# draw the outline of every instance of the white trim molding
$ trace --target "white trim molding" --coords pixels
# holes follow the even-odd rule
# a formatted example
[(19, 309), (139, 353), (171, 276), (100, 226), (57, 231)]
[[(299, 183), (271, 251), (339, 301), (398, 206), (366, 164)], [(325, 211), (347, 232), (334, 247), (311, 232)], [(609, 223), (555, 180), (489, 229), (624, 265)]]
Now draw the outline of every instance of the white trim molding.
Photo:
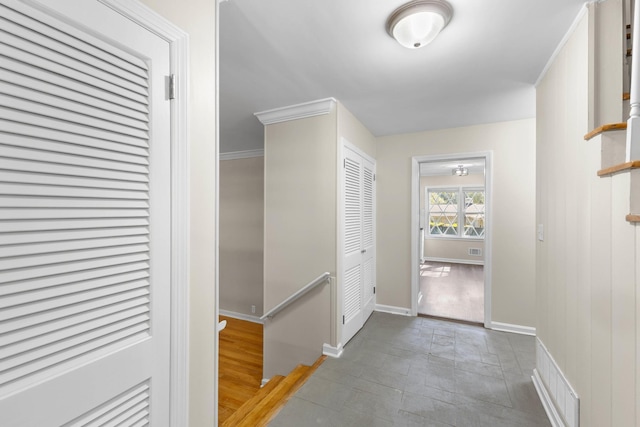
[(331, 113), (337, 102), (335, 98), (327, 98), (308, 102), (284, 107), (253, 113), (264, 126), (276, 123), (289, 121), (304, 118), (327, 114)]
[(171, 321), (170, 412), (169, 426), (189, 426), (189, 247), (190, 189), (189, 176), (190, 164), (188, 120), (189, 88), (189, 37), (187, 33), (142, 3), (128, 0), (99, 0), (100, 2), (168, 42), (170, 51), (170, 72), (177, 76), (176, 98), (171, 101), (171, 263)]
[(324, 344), (323, 345), (323, 355), (325, 355), (334, 358), (340, 358), (343, 352), (343, 347), (342, 343), (340, 343), (335, 347), (326, 343)]
[(493, 330), (512, 333), (531, 336), (536, 336), (536, 328), (532, 327), (498, 322), (490, 322), (488, 328)]
[(238, 151), (232, 152), (220, 153), (220, 159), (221, 161), (242, 159), (260, 157), (264, 157), (264, 149), (256, 149), (254, 150), (250, 150)]
[(219, 315), (228, 317), (232, 318), (260, 324), (264, 324), (264, 321), (259, 318), (259, 317), (236, 312), (219, 309)]
[(571, 25), (565, 34), (563, 38), (559, 43), (545, 65), (542, 71), (539, 75), (534, 85), (535, 88), (537, 88), (546, 75), (549, 70), (557, 57), (570, 38), (573, 34), (576, 29), (584, 16), (588, 11), (588, 4), (594, 1), (589, 1), (584, 4), (581, 8)]
[(536, 340), (536, 367), (533, 373), (532, 379), (538, 394), (552, 426), (557, 427), (579, 427), (580, 423), (580, 414), (579, 410), (580, 402), (579, 397), (547, 349), (538, 337)]
[(410, 315), (418, 316), (418, 306), (420, 263), (422, 259), (420, 252), (420, 211), (419, 207), (420, 193), (420, 163), (439, 161), (451, 161), (461, 159), (471, 159), (482, 158), (485, 162), (485, 229), (483, 266), (484, 280), (484, 323), (485, 328), (491, 328), (491, 321), (492, 259), (493, 217), (492, 210), (493, 204), (492, 200), (493, 188), (493, 151), (483, 151), (481, 152), (468, 152), (452, 153), (444, 155), (432, 155), (412, 156), (411, 161), (411, 219), (410, 223), (411, 249), (411, 304)]
[(399, 307), (379, 304), (375, 304), (375, 311), (380, 312), (388, 313), (398, 315), (407, 316), (411, 316), (411, 309), (409, 308)]

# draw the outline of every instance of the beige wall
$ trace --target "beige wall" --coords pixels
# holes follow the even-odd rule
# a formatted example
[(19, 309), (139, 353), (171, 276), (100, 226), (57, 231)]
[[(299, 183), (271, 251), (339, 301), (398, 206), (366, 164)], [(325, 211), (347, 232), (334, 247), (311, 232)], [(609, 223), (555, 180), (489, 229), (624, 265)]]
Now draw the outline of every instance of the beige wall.
[[(260, 157), (220, 161), (220, 163), (219, 252), (219, 309), (247, 315), (259, 316), (263, 315), (263, 275), (264, 219), (264, 158)], [(256, 309), (255, 313), (250, 312), (253, 304)]]
[(436, 155), (489, 151), (493, 152), (493, 193), (492, 307), (492, 321), (532, 327), (535, 323), (535, 148), (535, 119), (523, 120), (378, 138), (377, 151), (378, 195), (377, 246), (377, 303), (406, 308), (411, 308), (411, 249), (410, 245), (411, 165), (411, 156)]
[[(329, 272), (335, 277), (336, 265), (336, 159), (337, 115), (335, 107), (330, 114), (269, 125), (265, 127), (265, 191), (264, 308), (266, 312), (322, 273)], [(284, 310), (271, 321), (266, 322), (264, 332), (264, 377), (269, 378), (276, 374), (287, 374), (299, 363), (310, 365), (321, 355), (323, 343), (329, 343), (331, 338), (330, 289), (328, 284), (324, 284), (295, 304)]]
[[(484, 258), (484, 240), (472, 239), (465, 240), (446, 238), (436, 238), (428, 236), (428, 228), (426, 212), (426, 198), (425, 187), (436, 187), (449, 186), (453, 187), (464, 186), (473, 186), (484, 187), (485, 183), (483, 174), (471, 174), (466, 176), (441, 175), (433, 176), (421, 176), (420, 179), (420, 226), (425, 228), (424, 250), (423, 257), (432, 258), (447, 259), (457, 261), (470, 261), (474, 263), (482, 263)], [(474, 248), (481, 249), (483, 256), (475, 256), (469, 255), (468, 248)]]
[(629, 209), (629, 177), (627, 173), (601, 179), (595, 174), (600, 167), (600, 145), (597, 138), (585, 143), (583, 136), (589, 129), (589, 58), (592, 53), (589, 46), (589, 27), (593, 14), (592, 5), (589, 16), (585, 16), (537, 89), (537, 222), (545, 226), (544, 242), (537, 242), (537, 334), (580, 397), (580, 426), (587, 427), (627, 426), (639, 425), (637, 393), (638, 381), (636, 305), (639, 228), (624, 221)]
[(216, 297), (215, 281), (216, 237), (215, 231), (216, 217), (215, 205), (217, 156), (216, 129), (216, 36), (216, 3), (206, 0), (188, 0), (177, 2), (170, 0), (143, 0), (143, 2), (189, 34), (190, 67), (189, 126), (191, 215), (190, 220), (191, 239), (190, 256), (190, 335), (189, 339), (190, 373), (189, 409), (191, 426), (215, 426), (216, 409), (214, 404), (217, 391), (217, 374), (213, 365), (217, 355), (217, 343), (215, 330), (217, 322), (215, 317)]
[(340, 137), (344, 138), (349, 142), (357, 147), (373, 158), (376, 159), (376, 139), (366, 127), (341, 103), (338, 100), (337, 107), (337, 126), (338, 134), (337, 143), (341, 144)]

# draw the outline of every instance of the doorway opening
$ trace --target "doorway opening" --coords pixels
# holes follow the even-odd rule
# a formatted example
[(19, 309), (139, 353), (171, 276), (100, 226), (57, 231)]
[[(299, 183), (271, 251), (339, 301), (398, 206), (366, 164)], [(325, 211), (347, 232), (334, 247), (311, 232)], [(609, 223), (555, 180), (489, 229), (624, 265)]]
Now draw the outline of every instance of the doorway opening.
[(489, 323), (490, 301), (489, 270), (487, 266), (490, 244), (488, 223), (489, 201), (488, 169), (490, 152), (446, 156), (427, 156), (414, 158), (413, 208), (412, 235), (414, 262), (414, 270), (412, 303), (415, 314), (481, 324)]

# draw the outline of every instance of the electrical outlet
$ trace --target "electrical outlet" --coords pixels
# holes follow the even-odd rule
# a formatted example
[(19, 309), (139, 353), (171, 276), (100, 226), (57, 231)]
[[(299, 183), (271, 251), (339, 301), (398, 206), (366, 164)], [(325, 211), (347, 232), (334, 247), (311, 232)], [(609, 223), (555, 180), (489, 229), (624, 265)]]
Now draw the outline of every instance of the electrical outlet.
[(256, 306), (255, 305), (251, 305), (251, 313), (254, 314), (255, 314), (256, 310)]

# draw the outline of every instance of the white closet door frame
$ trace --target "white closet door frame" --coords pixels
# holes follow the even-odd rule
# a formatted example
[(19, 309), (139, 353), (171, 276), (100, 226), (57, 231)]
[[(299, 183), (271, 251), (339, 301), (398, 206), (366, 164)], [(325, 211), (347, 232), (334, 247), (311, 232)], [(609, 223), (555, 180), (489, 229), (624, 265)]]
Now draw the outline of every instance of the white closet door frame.
[[(189, 384), (188, 380), (189, 342), (189, 307), (188, 303), (189, 287), (189, 158), (187, 113), (189, 86), (189, 69), (188, 34), (161, 16), (138, 1), (126, 0), (97, 0), (168, 42), (170, 46), (170, 72), (178, 77), (175, 82), (175, 97), (171, 103), (171, 169), (170, 173), (171, 191), (171, 322), (170, 425), (176, 427), (189, 425), (188, 418)], [(26, 3), (47, 7), (47, 0), (27, 0)]]
[[(335, 306), (337, 309), (335, 311), (336, 315), (334, 322), (336, 326), (335, 337), (335, 343), (332, 343), (334, 353), (340, 355), (345, 344), (343, 333), (343, 312), (344, 306), (343, 295), (345, 258), (345, 252), (344, 248), (345, 238), (344, 220), (343, 219), (345, 213), (344, 198), (344, 179), (343, 164), (345, 152), (345, 148), (350, 149), (372, 164), (375, 172), (376, 166), (376, 160), (343, 137), (340, 137), (337, 150), (337, 169), (338, 173), (337, 186), (337, 236), (336, 241), (337, 245), (336, 276), (337, 288)], [(376, 245), (376, 217), (375, 213), (376, 209), (376, 199), (374, 194), (374, 228), (373, 232), (374, 236), (374, 248)], [(376, 258), (374, 249), (374, 271), (373, 278), (374, 288), (377, 284), (375, 270)], [(376, 295), (374, 295), (374, 308)]]

